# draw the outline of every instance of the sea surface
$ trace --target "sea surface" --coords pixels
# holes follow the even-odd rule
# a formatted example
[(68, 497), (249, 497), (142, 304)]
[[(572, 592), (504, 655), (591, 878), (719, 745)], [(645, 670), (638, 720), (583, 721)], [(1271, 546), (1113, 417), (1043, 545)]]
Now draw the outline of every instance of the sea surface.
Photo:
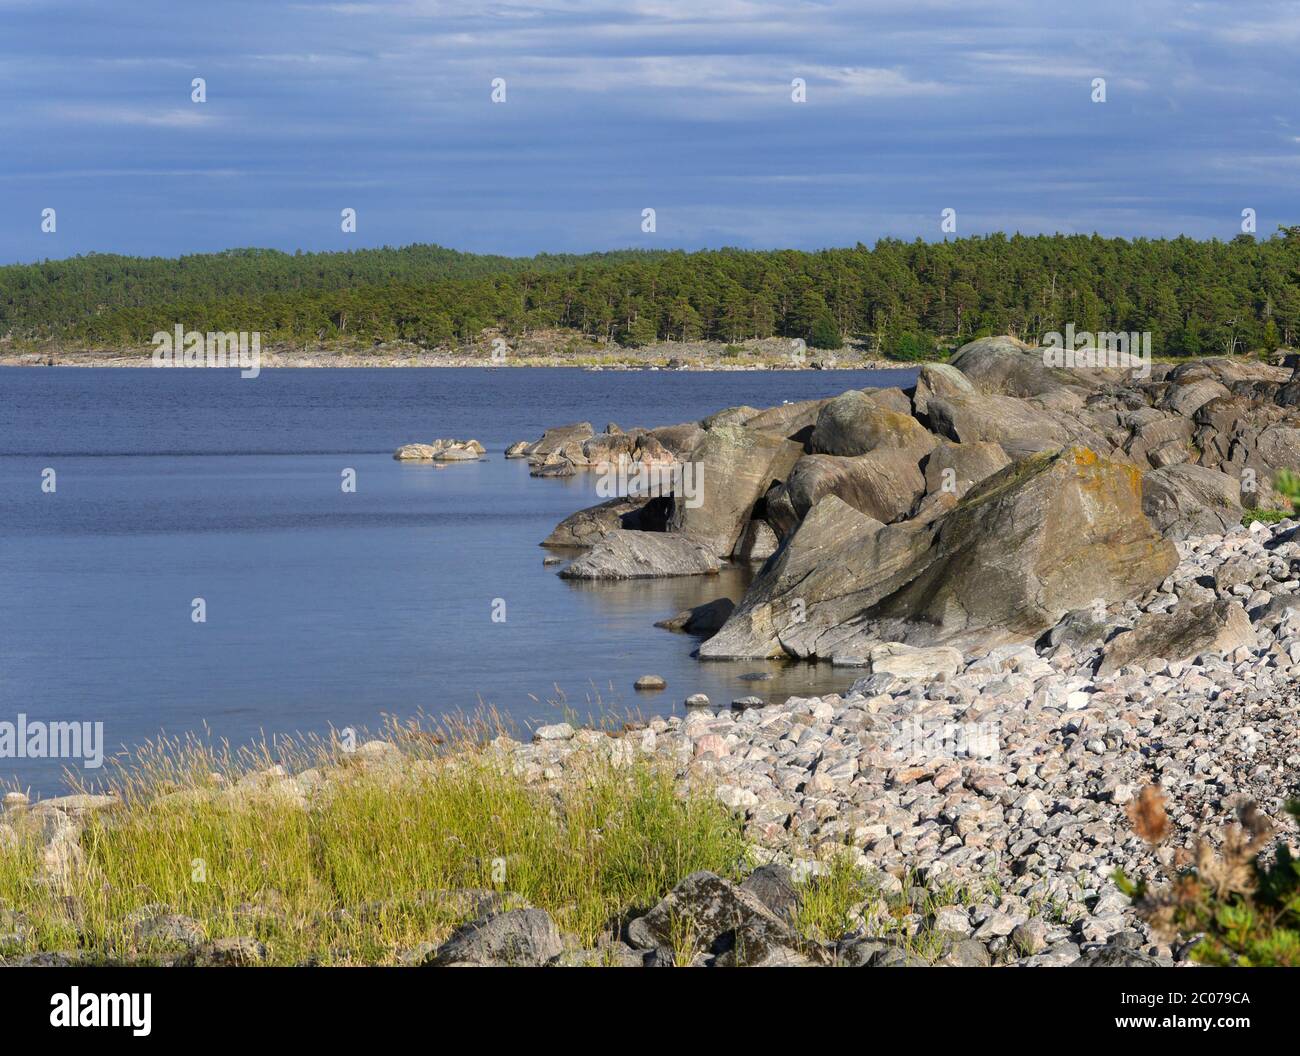
[[(751, 572), (733, 568), (720, 576), (595, 585), (560, 580), (538, 544), (561, 518), (599, 500), (591, 472), (565, 480), (531, 479), (525, 462), (503, 460), (505, 446), (569, 421), (648, 427), (692, 420), (732, 404), (762, 406), (834, 394), (856, 387), (911, 384), (915, 372), (591, 372), (563, 369), (268, 369), (252, 380), (228, 370), (0, 368), (0, 722), (102, 722), (106, 754), (189, 731), (236, 744), (283, 734), (378, 728), (386, 716), (441, 715), (493, 705), (519, 725), (558, 720), (566, 707), (580, 715), (681, 712), (686, 695), (703, 691), (717, 704), (751, 692), (771, 698), (845, 689), (853, 673), (823, 665), (700, 662), (691, 656), (698, 640), (652, 627), (654, 621), (723, 594), (739, 599)], [(48, 796), (63, 790), (65, 765), (94, 782), (113, 768), (88, 771), (78, 761), (0, 757), (0, 783)], [(441, 437), (478, 438), (489, 450), (485, 461), (442, 468), (393, 461), (396, 446)], [(665, 677), (667, 690), (635, 693), (632, 682), (647, 672)], [(341, 488), (345, 470), (355, 470), (356, 492)], [(199, 597), (206, 607), (206, 622), (192, 619)], [(772, 672), (770, 681), (744, 681), (751, 672)]]

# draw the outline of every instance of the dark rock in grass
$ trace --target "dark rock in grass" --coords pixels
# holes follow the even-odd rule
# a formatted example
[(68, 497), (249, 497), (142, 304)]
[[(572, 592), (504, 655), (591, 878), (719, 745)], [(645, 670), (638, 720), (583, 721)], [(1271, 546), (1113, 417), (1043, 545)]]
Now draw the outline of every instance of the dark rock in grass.
[(895, 947), (881, 952), (874, 957), (867, 966), (875, 968), (890, 968), (929, 967), (928, 962), (919, 956), (904, 949)]
[(72, 967), (85, 964), (86, 958), (81, 951), (41, 951), (0, 961), (2, 965), (8, 967), (59, 968)]
[(741, 883), (741, 889), (752, 893), (769, 909), (779, 917), (786, 920), (792, 920), (800, 901), (799, 893), (793, 882), (790, 871), (787, 867), (778, 863), (771, 863), (757, 868)]
[(823, 951), (803, 939), (755, 894), (709, 872), (701, 871), (684, 878), (662, 901), (643, 916), (632, 921), (627, 928), (628, 942), (635, 947), (649, 950), (688, 947), (695, 952), (714, 952), (717, 966), (764, 966), (824, 963)]
[(445, 966), (455, 964), (466, 964), (492, 966), (541, 966), (563, 953), (563, 944), (558, 929), (548, 913), (537, 908), (511, 911), (473, 921), (461, 926), (424, 962), (424, 966)]
[(181, 956), (173, 965), (179, 967), (251, 967), (263, 963), (267, 957), (267, 948), (259, 941), (251, 936), (218, 939), (200, 945)]
[(205, 938), (203, 927), (195, 920), (187, 916), (165, 912), (149, 912), (139, 913), (139, 918), (135, 920), (132, 932), (136, 946), (145, 949), (192, 948), (198, 946)]
[(637, 950), (618, 940), (592, 948), (566, 951), (550, 962), (550, 967), (612, 967), (616, 968), (637, 967), (644, 967), (645, 955), (643, 951)]
[(835, 963), (842, 967), (870, 967), (876, 957), (894, 949), (894, 943), (885, 939), (866, 937), (856, 937), (838, 944), (835, 956)]

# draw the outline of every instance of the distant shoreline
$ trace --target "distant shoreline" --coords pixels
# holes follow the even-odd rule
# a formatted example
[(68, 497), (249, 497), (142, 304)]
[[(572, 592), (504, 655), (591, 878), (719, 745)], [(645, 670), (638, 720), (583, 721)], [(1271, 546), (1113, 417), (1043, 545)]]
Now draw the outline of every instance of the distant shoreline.
[[(559, 368), (617, 372), (664, 371), (714, 371), (907, 370), (916, 368), (916, 364), (898, 361), (853, 358), (784, 363), (768, 359), (738, 360), (717, 357), (703, 357), (675, 362), (665, 359), (648, 358), (622, 362), (593, 363), (586, 357), (510, 357), (496, 361), (480, 355), (442, 354), (433, 352), (418, 354), (377, 354), (326, 352), (262, 353), (260, 369), (347, 368), (531, 368), (536, 369)], [(116, 353), (97, 351), (52, 353), (0, 354), (0, 367), (150, 368), (153, 364), (149, 353)]]

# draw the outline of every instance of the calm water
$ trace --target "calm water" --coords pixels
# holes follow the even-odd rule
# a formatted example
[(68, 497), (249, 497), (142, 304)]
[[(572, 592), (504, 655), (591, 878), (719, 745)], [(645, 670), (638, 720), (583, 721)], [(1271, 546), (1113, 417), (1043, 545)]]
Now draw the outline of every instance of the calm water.
[[(231, 370), (0, 369), (0, 720), (102, 721), (108, 751), (158, 736), (203, 729), (239, 744), (262, 734), (377, 726), (385, 715), (440, 714), (491, 703), (521, 722), (555, 719), (561, 699), (583, 714), (599, 705), (665, 713), (696, 691), (723, 702), (752, 691), (770, 697), (843, 688), (851, 675), (822, 667), (697, 662), (690, 655), (697, 641), (652, 627), (655, 620), (725, 593), (739, 599), (745, 576), (582, 585), (558, 579), (537, 544), (562, 517), (596, 501), (593, 474), (562, 480), (531, 480), (525, 464), (500, 457), (506, 444), (572, 420), (652, 426), (693, 419), (733, 404), (763, 405), (834, 394), (853, 387), (910, 383), (912, 372), (591, 373), (575, 370), (269, 370), (247, 381)], [(444, 436), (479, 438), (489, 449), (488, 461), (440, 469), (394, 462), (395, 446)], [(0, 779), (49, 795), (61, 787), (62, 762), (0, 758)], [(660, 673), (670, 684), (662, 694), (634, 693), (630, 684), (642, 673)], [(750, 683), (737, 676), (764, 669), (780, 672), (774, 681)], [(207, 623), (191, 621), (191, 600), (206, 600)], [(357, 493), (340, 490), (343, 469), (356, 469)], [(40, 490), (45, 467), (57, 472), (57, 492)], [(505, 600), (505, 623), (490, 619), (497, 598)]]

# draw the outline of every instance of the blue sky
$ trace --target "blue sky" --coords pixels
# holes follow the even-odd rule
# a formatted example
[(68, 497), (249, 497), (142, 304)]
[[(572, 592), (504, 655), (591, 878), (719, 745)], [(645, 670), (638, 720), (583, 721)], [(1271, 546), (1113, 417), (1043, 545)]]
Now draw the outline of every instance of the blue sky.
[[(823, 247), (892, 237), (938, 239), (941, 210), (956, 209), (958, 235), (1004, 230), (1230, 238), (1240, 230), (1242, 208), (1256, 209), (1261, 236), (1300, 218), (1300, 4), (1290, 3), (1045, 2), (1041, 3), (610, 0), (461, 4), (414, 0), (294, 4), (257, 0), (0, 1), (0, 263), (62, 257), (90, 251), (169, 255), (251, 245), (317, 250), (431, 241), (470, 251), (522, 254), (628, 247)], [(338, 214), (356, 208), (358, 232), (343, 234)], [(206, 79), (208, 102), (190, 102), (192, 78)], [(57, 209), (57, 232), (40, 232), (43, 208)], [(641, 232), (641, 209), (656, 209), (657, 231)], [(806, 80), (807, 103), (791, 102), (791, 80)], [(491, 103), (491, 81), (505, 78), (506, 103)], [(1091, 101), (1093, 77), (1106, 78), (1106, 102)]]

